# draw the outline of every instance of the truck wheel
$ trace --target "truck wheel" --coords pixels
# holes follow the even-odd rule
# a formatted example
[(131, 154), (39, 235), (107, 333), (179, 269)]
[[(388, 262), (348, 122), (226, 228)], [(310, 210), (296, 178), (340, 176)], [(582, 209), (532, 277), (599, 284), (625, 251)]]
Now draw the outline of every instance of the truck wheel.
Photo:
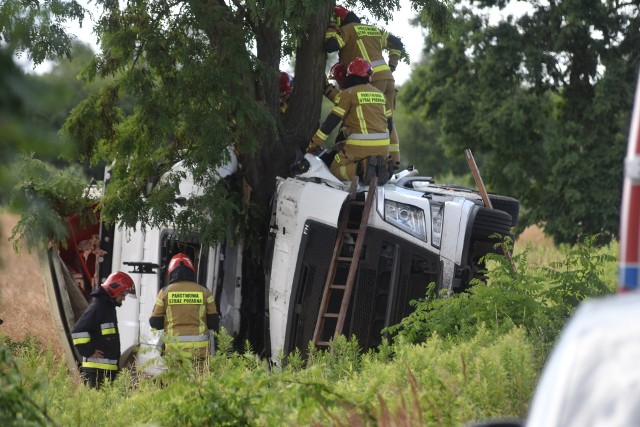
[[(511, 197), (490, 193), (488, 193), (488, 196), (493, 208), (503, 211), (511, 215), (512, 219), (511, 227), (514, 227), (517, 223), (518, 218), (519, 214), (520, 202), (516, 199)], [(481, 195), (479, 191), (471, 189), (467, 187), (459, 186), (452, 186), (448, 187), (464, 191), (465, 190), (470, 191), (479, 195)]]
[(472, 286), (471, 280), (475, 279), (486, 283), (487, 278), (486, 273), (486, 266), (484, 261), (482, 258), (489, 253), (496, 252), (493, 248), (494, 243), (483, 241), (476, 241), (472, 240), (470, 243), (466, 264), (461, 280), (461, 286), (458, 292), (464, 292)]
[(488, 242), (478, 241), (473, 243), (471, 249), (469, 257), (469, 264), (473, 273), (472, 278), (475, 279), (479, 279), (482, 281), (486, 281), (487, 277), (485, 274), (486, 272), (486, 263), (482, 258), (489, 253), (495, 252), (493, 247), (494, 243)]
[(472, 240), (491, 241), (496, 241), (495, 234), (499, 234), (500, 236), (511, 235), (511, 230), (512, 218), (510, 214), (501, 210), (491, 209), (483, 207), (478, 207), (477, 209), (471, 236)]
[(519, 212), (520, 202), (516, 199), (506, 196), (499, 195), (495, 194), (488, 194), (489, 198), (494, 209), (497, 209), (505, 212), (511, 215), (512, 220), (511, 227), (514, 227), (517, 223)]

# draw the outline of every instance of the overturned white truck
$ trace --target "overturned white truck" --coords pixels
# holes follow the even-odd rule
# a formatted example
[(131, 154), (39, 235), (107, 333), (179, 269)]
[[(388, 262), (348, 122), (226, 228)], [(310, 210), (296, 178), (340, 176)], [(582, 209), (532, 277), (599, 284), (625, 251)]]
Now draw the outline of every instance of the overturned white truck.
[[(358, 186), (353, 197), (349, 197), (349, 184), (336, 180), (320, 159), (307, 154), (305, 172), (288, 178), (278, 178), (265, 251), (265, 292), (246, 293), (242, 288), (253, 285), (242, 279), (242, 244), (204, 247), (196, 235), (177, 241), (171, 228), (129, 230), (120, 228), (106, 229), (100, 223), (85, 227), (70, 218), (70, 239), (67, 249), (51, 248), (43, 260), (43, 271), (53, 313), (69, 365), (75, 366), (79, 359), (70, 341), (70, 329), (87, 304), (85, 284), (93, 282), (93, 287), (115, 270), (130, 272), (139, 294), (136, 299), (127, 299), (118, 311), (123, 353), (121, 366), (134, 360), (148, 367), (160, 357), (161, 337), (150, 329), (148, 321), (157, 293), (166, 284), (166, 265), (175, 253), (182, 252), (192, 257), (197, 267), (199, 282), (214, 293), (221, 317), (221, 325), (240, 342), (248, 335), (261, 336), (262, 353), (275, 359), (298, 348), (304, 350), (313, 338), (321, 307), (325, 285), (331, 266), (336, 277), (334, 282), (344, 281), (349, 266), (340, 265), (340, 256), (353, 254), (358, 225), (362, 220), (363, 208), (347, 209), (349, 202), (366, 200), (370, 187)], [(343, 334), (355, 335), (364, 350), (375, 347), (381, 342), (383, 328), (397, 323), (412, 311), (410, 301), (424, 296), (428, 285), (433, 282), (439, 290), (459, 292), (469, 287), (471, 279), (483, 277), (482, 256), (495, 251), (495, 243), (510, 234), (518, 216), (519, 202), (511, 197), (489, 195), (495, 209), (484, 207), (480, 194), (468, 188), (435, 184), (431, 178), (417, 176), (417, 171), (402, 171), (385, 185), (376, 187), (359, 253), (353, 289), (344, 318)], [(100, 242), (95, 261), (78, 254), (78, 248), (93, 236)], [(180, 198), (191, 197), (200, 190), (187, 178), (182, 182)], [(334, 254), (342, 218), (347, 230), (353, 230), (355, 239), (341, 238), (336, 260)], [(235, 173), (235, 158), (231, 164), (219, 170), (221, 177)], [(260, 317), (248, 320), (242, 316)]]

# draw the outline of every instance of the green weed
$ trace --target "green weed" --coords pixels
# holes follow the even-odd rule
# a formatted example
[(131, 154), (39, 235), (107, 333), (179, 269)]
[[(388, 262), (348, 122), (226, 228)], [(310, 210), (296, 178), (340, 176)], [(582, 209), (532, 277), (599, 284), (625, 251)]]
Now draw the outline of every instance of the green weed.
[(278, 365), (261, 359), (247, 343), (241, 353), (233, 350), (233, 339), (224, 330), (216, 335), (216, 352), (201, 366), (195, 366), (168, 352), (164, 358), (167, 372), (151, 379), (129, 369), (123, 370), (115, 381), (98, 390), (90, 389), (69, 375), (65, 366), (31, 337), (19, 343), (4, 338), (0, 344), (0, 421), (1, 425), (152, 426), (281, 426), (285, 425), (308, 426), (326, 425), (345, 426), (459, 426), (469, 421), (498, 417), (524, 417), (544, 360), (566, 320), (583, 299), (612, 292), (615, 287), (615, 247), (596, 249), (588, 239), (580, 246), (559, 248), (555, 262), (542, 266), (529, 264), (527, 250), (514, 256), (515, 270), (505, 257), (494, 255), (487, 256), (487, 283), (480, 282), (464, 293), (437, 299), (432, 285), (425, 298), (415, 302), (415, 312), (389, 331), (394, 338), (363, 354), (355, 338), (337, 337), (328, 351), (309, 346), (306, 350), (280, 356)]
[(407, 342), (416, 343), (424, 342), (434, 334), (444, 337), (451, 337), (459, 342), (467, 340), (475, 334), (480, 324), (504, 334), (514, 327), (522, 327), (541, 349), (545, 357), (559, 334), (565, 322), (575, 310), (579, 303), (585, 299), (613, 292), (610, 274), (617, 259), (605, 250), (598, 252), (594, 245), (594, 239), (586, 239), (581, 245), (561, 247), (559, 259), (548, 266), (532, 266), (527, 263), (528, 251), (513, 256), (513, 264), (503, 256), (488, 254), (486, 259), (489, 266), (487, 283), (478, 281), (466, 292), (437, 299), (432, 283), (425, 298), (411, 303), (416, 307), (415, 312), (406, 318), (399, 324), (389, 328), (389, 332), (397, 335)]

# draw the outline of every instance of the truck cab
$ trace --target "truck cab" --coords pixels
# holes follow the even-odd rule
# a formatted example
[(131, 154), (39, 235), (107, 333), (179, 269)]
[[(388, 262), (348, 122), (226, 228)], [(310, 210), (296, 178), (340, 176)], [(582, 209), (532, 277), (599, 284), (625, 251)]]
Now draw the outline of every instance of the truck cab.
[[(516, 199), (491, 194), (492, 201), (503, 210), (486, 208), (479, 193), (467, 188), (435, 184), (432, 178), (418, 176), (417, 171), (406, 171), (383, 186), (376, 187), (356, 277), (343, 331), (346, 336), (356, 336), (361, 347), (365, 351), (380, 344), (384, 328), (398, 323), (412, 311), (411, 300), (424, 297), (429, 284), (434, 282), (439, 293), (461, 292), (471, 286), (471, 279), (483, 279), (483, 256), (498, 249), (494, 247), (506, 236), (512, 236), (511, 229), (517, 219), (519, 204)], [(298, 176), (279, 179), (272, 209), (266, 264), (268, 295), (267, 320), (272, 358), (306, 347), (312, 339), (331, 262), (341, 217), (345, 215), (349, 184), (320, 172), (319, 159), (307, 153), (308, 171)], [(358, 186), (355, 199), (364, 200), (368, 195), (368, 186)], [(336, 271), (337, 280), (344, 280), (349, 266), (338, 265)], [(351, 253), (353, 243), (347, 239), (340, 251)], [(348, 228), (355, 229), (361, 219), (356, 213)]]

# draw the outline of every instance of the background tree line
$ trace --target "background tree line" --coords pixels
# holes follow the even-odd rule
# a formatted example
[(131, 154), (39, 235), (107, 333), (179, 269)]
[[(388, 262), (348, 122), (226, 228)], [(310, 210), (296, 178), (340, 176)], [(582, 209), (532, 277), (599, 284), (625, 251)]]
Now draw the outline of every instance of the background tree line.
[[(492, 22), (487, 13), (491, 7), (504, 8), (508, 1), (473, 1), (473, 10), (456, 1), (447, 36), (428, 35), (425, 41), (424, 58), (402, 90), (400, 102), (424, 123), (434, 136), (432, 140), (449, 159), (461, 159), (464, 148), (471, 148), (478, 160), (485, 181), (491, 190), (518, 198), (525, 209), (519, 220), (520, 229), (531, 224), (543, 225), (545, 230), (557, 242), (575, 242), (587, 235), (599, 234), (602, 243), (608, 241), (618, 234), (623, 161), (640, 58), (640, 1), (574, 1), (568, 0), (530, 3), (531, 10), (524, 15)], [(402, 140), (414, 150), (415, 139), (406, 137)]]

